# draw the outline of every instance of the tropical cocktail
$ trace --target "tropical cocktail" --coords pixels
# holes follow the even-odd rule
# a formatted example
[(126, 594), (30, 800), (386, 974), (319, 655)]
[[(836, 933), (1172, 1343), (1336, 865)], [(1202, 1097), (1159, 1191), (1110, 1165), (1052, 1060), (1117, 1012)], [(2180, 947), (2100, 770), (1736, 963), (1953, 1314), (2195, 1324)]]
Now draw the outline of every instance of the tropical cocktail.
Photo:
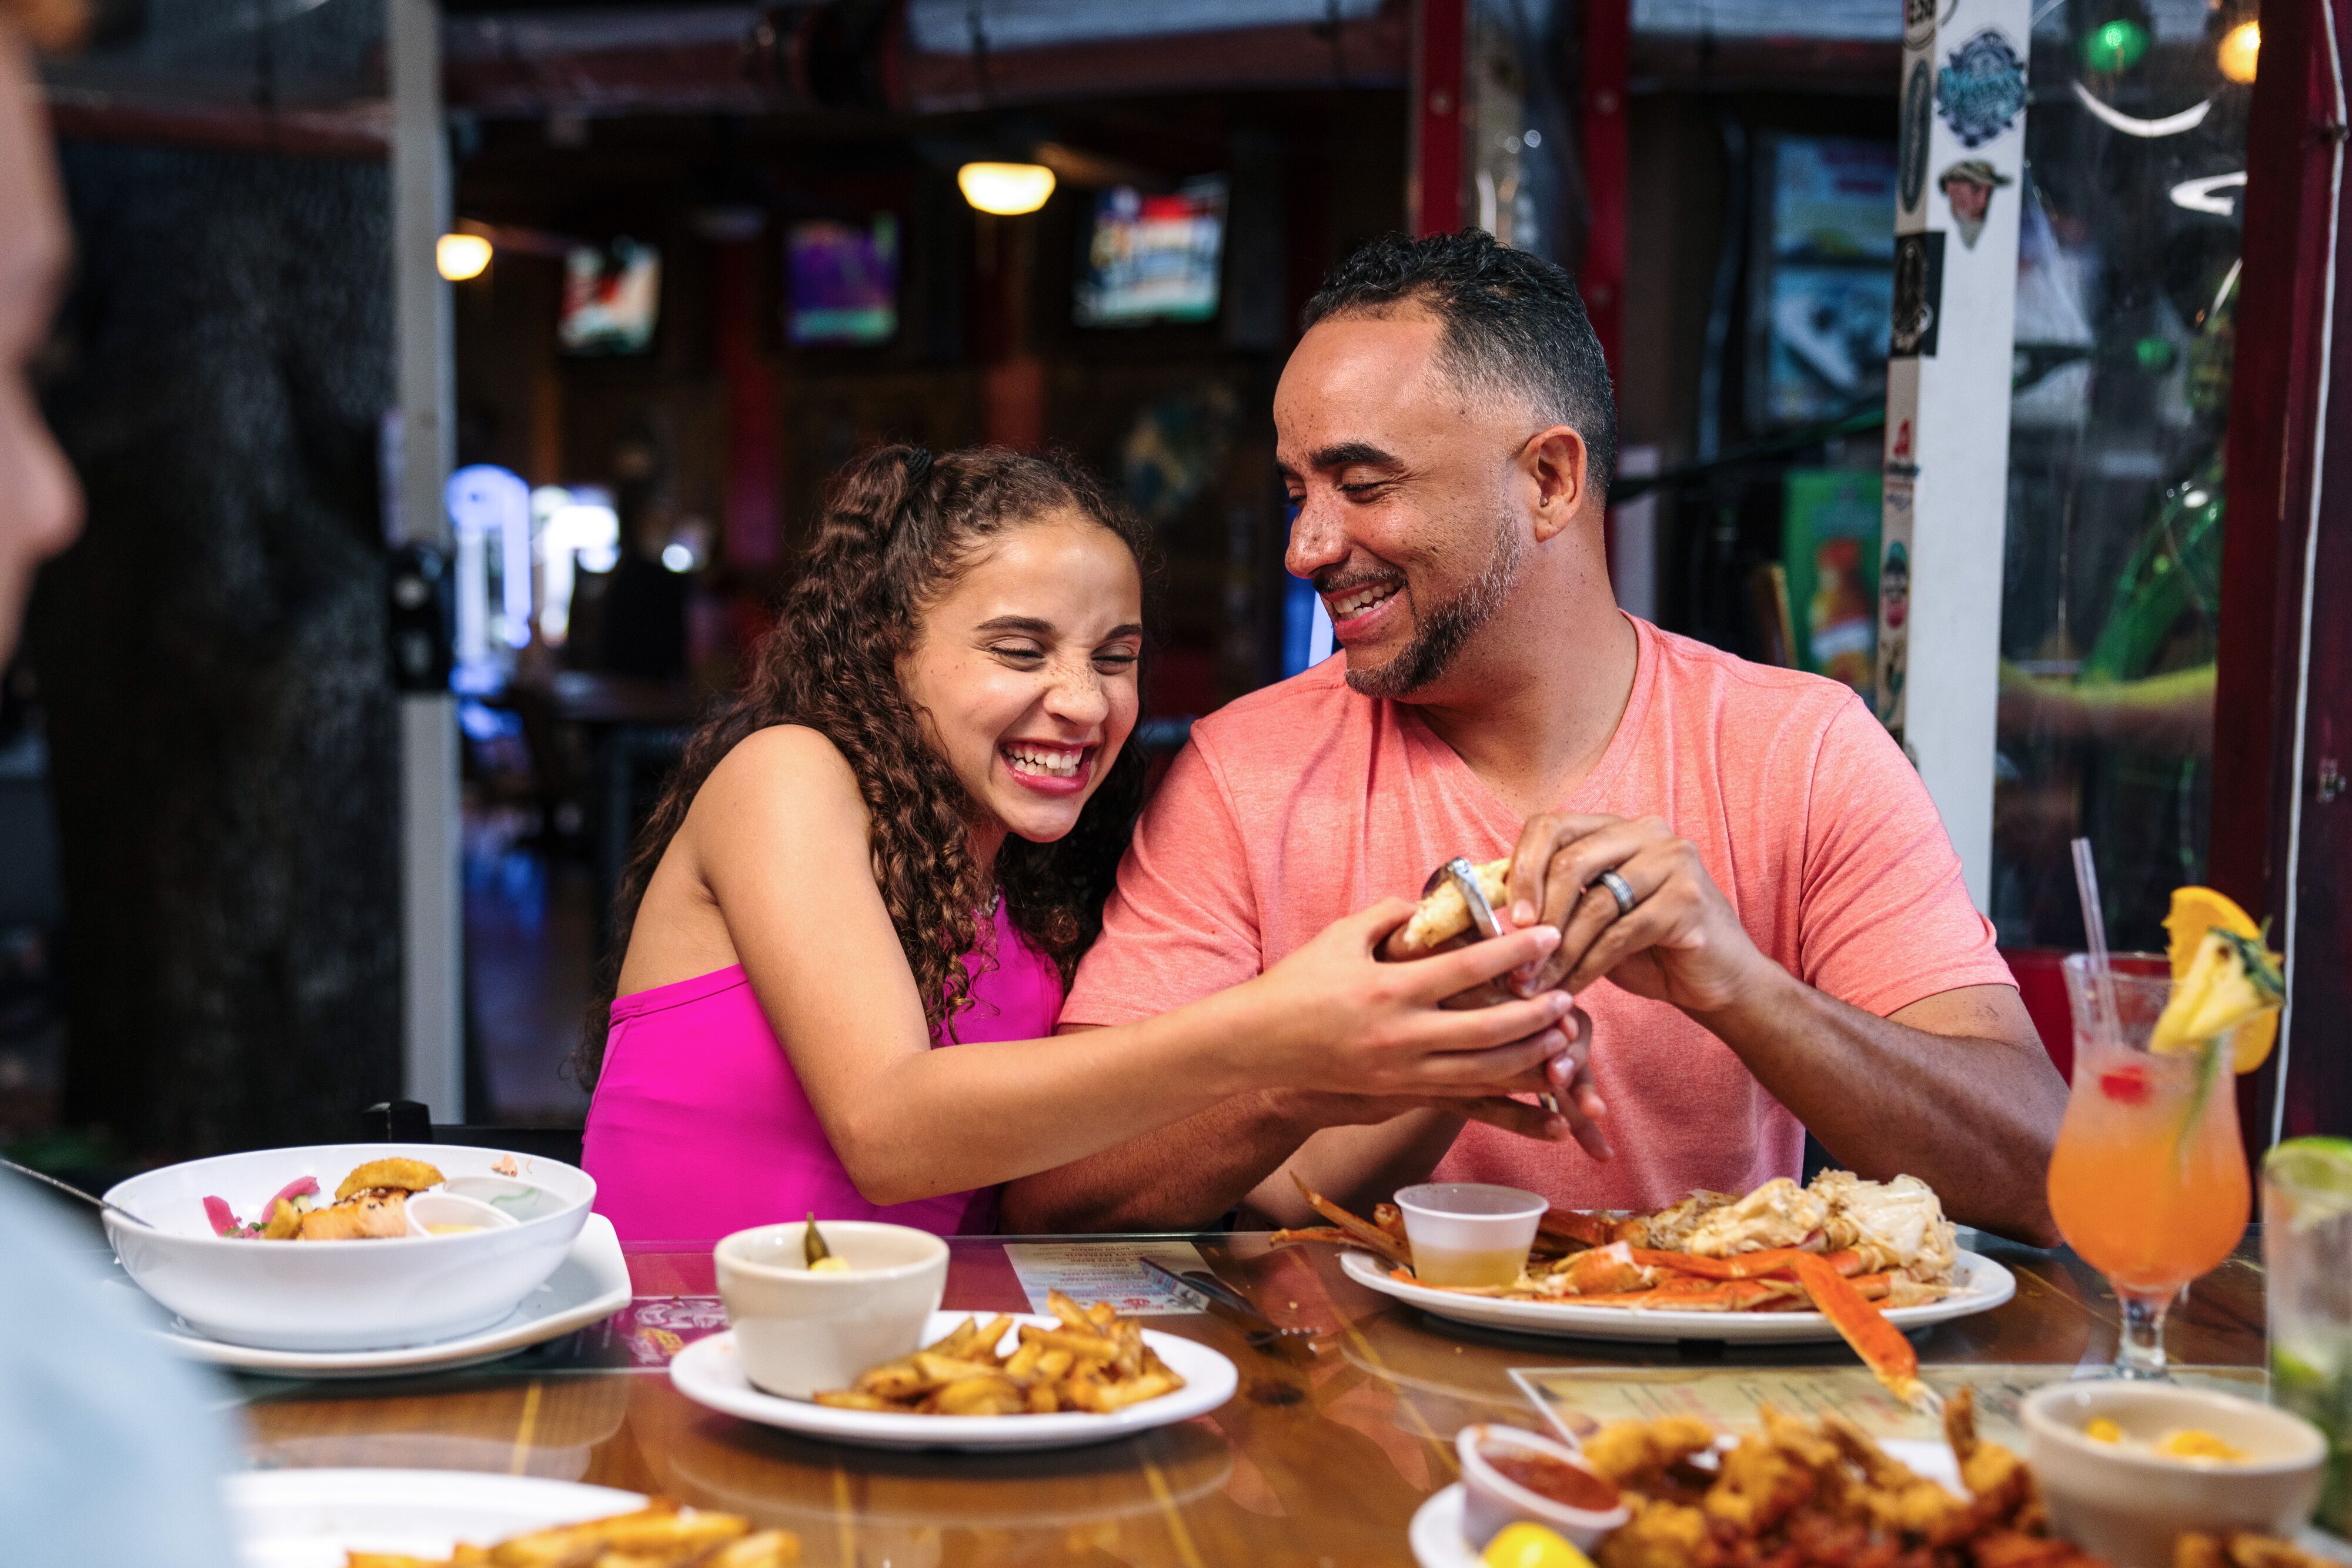
[(2251, 1207), (2251, 1186), (2236, 1113), (2233, 1071), (2249, 1071), (2267, 1054), (2275, 1028), (2276, 969), (2251, 920), (2210, 889), (2184, 889), (2174, 897), (2172, 954), (2072, 955), (2064, 962), (2075, 1051), (2072, 1092), (2047, 1177), (2052, 1214), (2068, 1244), (2109, 1280), (2123, 1311), (2123, 1330), (2113, 1375), (2164, 1377), (2163, 1322), (2167, 1308), (2184, 1285), (2224, 1261), (2242, 1236)]

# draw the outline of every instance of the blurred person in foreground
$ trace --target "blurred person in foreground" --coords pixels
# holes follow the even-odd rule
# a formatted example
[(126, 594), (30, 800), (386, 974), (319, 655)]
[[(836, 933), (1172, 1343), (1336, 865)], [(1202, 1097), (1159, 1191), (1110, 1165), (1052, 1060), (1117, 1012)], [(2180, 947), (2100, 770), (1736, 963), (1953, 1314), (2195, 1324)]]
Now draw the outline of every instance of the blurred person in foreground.
[(1059, 1019), (1062, 1029), (1112, 1024), (1175, 1007), (1277, 961), (1336, 914), (1383, 894), (1413, 894), (1444, 860), (1510, 857), (1507, 922), (1559, 928), (1560, 946), (1515, 988), (1566, 988), (1591, 1017), (1589, 1061), (1551, 1070), (1578, 1148), (1351, 1094), (1258, 1093), (1006, 1189), (1007, 1231), (1192, 1228), (1240, 1204), (1255, 1218), (1314, 1224), (1286, 1171), (1360, 1210), (1422, 1178), (1507, 1183), (1570, 1207), (1653, 1208), (1702, 1187), (1738, 1192), (1800, 1172), (1806, 1131), (1862, 1176), (1916, 1175), (1933, 1186), (1957, 1220), (2053, 1241), (2042, 1180), (2065, 1099), (1925, 787), (1865, 706), (1835, 681), (1748, 663), (1621, 613), (1609, 582), (1602, 533), (1615, 426), (1610, 374), (1569, 274), (1478, 233), (1370, 243), (1325, 283), (1275, 395), (1278, 465), (1297, 510), (1286, 565), (1322, 596), (1345, 653), (1201, 720), (1145, 814)]
[[(19, 1178), (0, 1171), (0, 1560), (83, 1568), (227, 1568), (232, 1552), (218, 1485), (236, 1451), (232, 1433), (204, 1408), (208, 1385), (172, 1358), (96, 1281), (95, 1250)], [(81, 518), (79, 486), (37, 413), (28, 374), (66, 276), (69, 244), (48, 137), (37, 99), (28, 45), (62, 46), (78, 31), (79, 17), (54, 0), (0, 0), (0, 666), (13, 654), (36, 567), (73, 539)]]

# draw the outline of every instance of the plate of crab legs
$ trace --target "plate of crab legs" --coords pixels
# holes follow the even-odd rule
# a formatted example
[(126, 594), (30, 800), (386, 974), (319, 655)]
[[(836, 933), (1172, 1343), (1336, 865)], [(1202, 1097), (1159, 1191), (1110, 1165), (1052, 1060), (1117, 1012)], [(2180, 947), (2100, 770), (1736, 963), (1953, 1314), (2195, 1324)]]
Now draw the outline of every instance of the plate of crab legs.
[(2015, 1295), (2015, 1277), (2000, 1263), (1967, 1249), (1958, 1249), (1949, 1287), (1938, 1299), (1906, 1305), (1885, 1304), (1899, 1290), (1888, 1275), (1866, 1273), (1857, 1252), (1778, 1248), (1717, 1259), (1605, 1242), (1580, 1212), (1555, 1210), (1546, 1218), (1538, 1244), (1568, 1254), (1571, 1284), (1588, 1289), (1565, 1299), (1532, 1299), (1525, 1295), (1423, 1285), (1412, 1274), (1410, 1248), (1391, 1205), (1381, 1205), (1376, 1220), (1367, 1220), (1307, 1188), (1301, 1193), (1333, 1226), (1275, 1233), (1277, 1244), (1324, 1240), (1346, 1247), (1341, 1269), (1353, 1281), (1451, 1322), (1537, 1335), (1628, 1342), (1847, 1343), (1889, 1390), (1911, 1405), (1935, 1402), (1918, 1375), (1916, 1352), (1906, 1333), (1997, 1308)]

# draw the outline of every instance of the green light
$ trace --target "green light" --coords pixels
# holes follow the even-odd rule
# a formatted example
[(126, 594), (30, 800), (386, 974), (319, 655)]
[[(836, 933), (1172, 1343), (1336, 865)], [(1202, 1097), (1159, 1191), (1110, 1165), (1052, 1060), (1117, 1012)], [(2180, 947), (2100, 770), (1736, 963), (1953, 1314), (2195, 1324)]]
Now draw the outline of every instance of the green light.
[(2147, 337), (2139, 340), (2134, 344), (2135, 356), (2141, 370), (2152, 373), (2159, 373), (2169, 369), (2174, 362), (2175, 353), (2171, 344), (2160, 338)]
[(2130, 69), (2145, 56), (2149, 45), (2149, 35), (2145, 27), (2131, 19), (2119, 17), (2105, 23), (2084, 36), (2079, 48), (2085, 68), (2096, 73), (2112, 74)]

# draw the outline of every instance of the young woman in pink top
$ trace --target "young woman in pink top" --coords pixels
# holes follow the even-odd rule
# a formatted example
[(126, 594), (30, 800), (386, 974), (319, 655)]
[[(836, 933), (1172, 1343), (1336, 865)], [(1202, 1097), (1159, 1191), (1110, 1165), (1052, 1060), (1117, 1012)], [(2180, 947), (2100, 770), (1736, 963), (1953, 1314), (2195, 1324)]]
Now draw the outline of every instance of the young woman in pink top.
[(1442, 1011), (1439, 1001), (1547, 954), (1558, 936), (1547, 926), (1407, 965), (1376, 964), (1371, 951), (1412, 907), (1394, 898), (1341, 920), (1263, 976), (1155, 1019), (1057, 1038), (1053, 1031), (1066, 980), (1093, 936), (1143, 794), (1143, 759), (1125, 747), (1138, 718), (1142, 526), (1063, 462), (990, 449), (933, 456), (901, 445), (860, 459), (836, 481), (812, 549), (742, 688), (695, 737), (625, 875), (617, 911), (622, 950), (607, 1030), (593, 1030), (578, 1063), (594, 1090), (583, 1159), (623, 1239), (697, 1240), (798, 1216), (891, 1219), (943, 1233), (992, 1228), (998, 1185), (1139, 1136), (1242, 1092), (1294, 1090), (1399, 1095), (1398, 1107), (1540, 1088), (1542, 1062), (1567, 1048), (1559, 993), (1475, 1011)]

